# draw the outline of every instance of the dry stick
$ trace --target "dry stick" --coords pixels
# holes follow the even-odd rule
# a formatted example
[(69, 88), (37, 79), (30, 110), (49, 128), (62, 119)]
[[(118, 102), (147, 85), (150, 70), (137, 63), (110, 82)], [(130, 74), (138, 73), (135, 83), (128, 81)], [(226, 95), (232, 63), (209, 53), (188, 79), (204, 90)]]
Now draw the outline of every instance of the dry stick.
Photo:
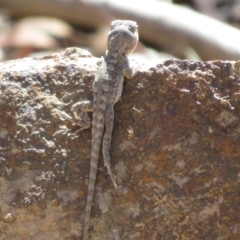
[(116, 0), (78, 2), (74, 1), (68, 3), (54, 0), (42, 0), (41, 5), (34, 2), (34, 5), (31, 0), (23, 0), (16, 5), (16, 0), (10, 0), (6, 1), (0, 0), (0, 8), (6, 7), (13, 16), (37, 15), (42, 14), (58, 17), (71, 23), (83, 26), (97, 27), (110, 23), (112, 16), (119, 19), (129, 19), (137, 21), (140, 27), (139, 31), (141, 38), (166, 49), (169, 49), (171, 53), (178, 55), (184, 55), (186, 51), (189, 47), (195, 50), (202, 60), (224, 59), (229, 60), (236, 60), (240, 59), (240, 50), (239, 46), (240, 38), (240, 32), (236, 29), (218, 21), (187, 8), (164, 2), (160, 2), (152, 0), (146, 1), (142, 1), (141, 4), (136, 0), (129, 1), (125, 0), (120, 1)]

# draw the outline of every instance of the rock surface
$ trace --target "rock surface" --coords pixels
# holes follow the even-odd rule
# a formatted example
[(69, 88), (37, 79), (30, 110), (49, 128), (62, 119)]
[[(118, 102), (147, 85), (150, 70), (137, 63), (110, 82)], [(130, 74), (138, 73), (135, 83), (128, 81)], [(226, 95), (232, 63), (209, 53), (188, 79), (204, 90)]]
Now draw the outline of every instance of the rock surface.
[[(240, 98), (240, 62), (217, 61), (213, 62), (199, 62), (175, 60), (168, 60), (162, 64), (144, 63), (135, 79), (125, 81), (122, 99), (115, 106), (115, 121), (111, 153), (113, 165), (120, 191), (115, 191), (100, 158), (98, 175), (91, 220), (90, 239), (157, 239), (218, 239), (240, 239), (240, 165), (239, 161), (240, 143), (240, 107), (238, 102)], [(71, 105), (77, 101), (92, 98), (91, 86), (97, 67), (97, 59), (81, 49), (71, 48), (61, 53), (35, 59), (29, 58), (7, 62), (0, 64), (0, 204), (0, 239), (82, 239), (82, 232), (86, 198), (89, 167), (91, 133), (87, 130), (78, 132), (78, 127), (72, 123)]]

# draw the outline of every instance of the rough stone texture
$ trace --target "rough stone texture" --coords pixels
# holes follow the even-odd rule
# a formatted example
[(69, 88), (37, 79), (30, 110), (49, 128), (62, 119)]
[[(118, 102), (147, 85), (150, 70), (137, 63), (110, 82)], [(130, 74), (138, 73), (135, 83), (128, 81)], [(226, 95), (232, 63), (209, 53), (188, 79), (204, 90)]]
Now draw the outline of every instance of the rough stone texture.
[[(162, 64), (144, 63), (136, 78), (125, 83), (122, 98), (116, 106), (115, 122), (111, 154), (119, 188), (119, 192), (115, 191), (100, 158), (97, 183), (91, 220), (90, 239), (149, 239), (153, 240), (190, 239), (240, 239), (240, 165), (239, 161), (240, 143), (240, 106), (238, 102), (240, 98), (240, 62), (198, 62), (174, 60), (168, 60)], [(82, 231), (85, 208), (89, 167), (91, 133), (87, 130), (77, 133), (78, 127), (71, 122), (71, 105), (78, 101), (91, 98), (91, 86), (97, 67), (97, 59), (80, 49), (72, 48), (64, 52), (37, 59), (25, 59), (7, 62), (0, 65), (0, 205), (0, 239), (72, 239), (82, 239)]]

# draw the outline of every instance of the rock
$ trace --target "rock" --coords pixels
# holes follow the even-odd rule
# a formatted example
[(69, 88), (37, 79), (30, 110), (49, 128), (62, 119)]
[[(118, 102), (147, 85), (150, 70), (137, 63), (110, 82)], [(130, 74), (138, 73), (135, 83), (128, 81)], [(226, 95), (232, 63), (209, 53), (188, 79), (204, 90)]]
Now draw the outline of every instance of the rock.
[[(115, 120), (111, 153), (114, 170), (120, 190), (115, 192), (106, 170), (98, 172), (95, 200), (91, 217), (91, 226), (90, 235), (95, 239), (214, 239), (240, 238), (239, 202), (240, 166), (239, 162), (240, 112), (239, 100), (240, 62), (217, 61), (213, 62), (199, 62), (175, 60), (169, 60), (162, 63), (143, 63), (139, 74), (132, 80), (126, 80), (122, 97), (115, 107)], [(51, 239), (81, 239), (87, 192), (90, 152), (91, 130), (85, 130), (77, 133), (78, 127), (72, 123), (71, 105), (77, 101), (92, 98), (91, 87), (97, 67), (97, 59), (80, 49), (70, 48), (61, 53), (39, 58), (29, 58), (7, 62), (0, 64), (1, 79), (0, 84), (0, 99), (1, 115), (0, 138), (1, 142), (0, 153), (0, 196), (4, 196), (0, 201), (2, 219), (10, 213), (15, 218), (11, 223), (12, 228), (7, 228), (8, 222), (2, 221), (4, 229), (4, 237), (10, 239), (29, 239), (34, 236), (51, 236)], [(103, 168), (102, 156), (100, 157), (99, 170)], [(25, 202), (26, 197), (31, 200)]]

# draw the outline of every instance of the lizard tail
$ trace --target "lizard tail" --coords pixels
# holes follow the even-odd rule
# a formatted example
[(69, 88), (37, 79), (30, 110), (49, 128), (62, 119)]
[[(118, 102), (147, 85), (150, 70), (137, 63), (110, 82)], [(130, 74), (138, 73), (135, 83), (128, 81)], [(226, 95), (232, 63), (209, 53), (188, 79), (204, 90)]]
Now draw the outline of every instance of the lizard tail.
[(87, 201), (86, 206), (84, 224), (84, 235), (83, 240), (87, 240), (88, 238), (88, 234), (90, 218), (92, 204), (95, 186), (96, 177), (100, 148), (102, 139), (104, 126), (103, 118), (103, 114), (99, 114), (99, 111), (97, 117), (93, 112), (92, 132), (91, 153), (90, 171), (88, 189)]

